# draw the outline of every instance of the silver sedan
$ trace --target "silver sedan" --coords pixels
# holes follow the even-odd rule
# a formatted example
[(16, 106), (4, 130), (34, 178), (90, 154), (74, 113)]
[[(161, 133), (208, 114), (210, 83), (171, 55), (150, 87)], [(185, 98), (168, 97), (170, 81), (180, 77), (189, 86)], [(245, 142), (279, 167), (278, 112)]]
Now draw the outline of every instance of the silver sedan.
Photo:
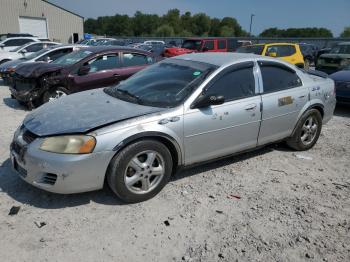
[(334, 82), (321, 73), (303, 71), (290, 64), (271, 58), (246, 54), (220, 53), (200, 53), (180, 56), (164, 60), (141, 71), (129, 79), (115, 86), (74, 94), (44, 105), (28, 115), (15, 133), (11, 149), (11, 157), (14, 168), (25, 181), (44, 190), (59, 193), (74, 193), (95, 190), (103, 188), (105, 180), (120, 199), (126, 202), (137, 202), (146, 200), (159, 193), (179, 167), (192, 165), (249, 150), (279, 141), (287, 141), (288, 145), (296, 150), (307, 150), (314, 146), (320, 134), (322, 125), (331, 119), (336, 104)]

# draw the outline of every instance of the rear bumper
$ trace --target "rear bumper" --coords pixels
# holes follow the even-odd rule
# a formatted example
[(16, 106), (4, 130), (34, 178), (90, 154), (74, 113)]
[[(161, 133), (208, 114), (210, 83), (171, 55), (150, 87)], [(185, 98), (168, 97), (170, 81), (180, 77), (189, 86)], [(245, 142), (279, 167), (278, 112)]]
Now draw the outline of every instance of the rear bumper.
[(42, 139), (37, 139), (26, 147), (23, 154), (19, 152), (19, 149), (15, 149), (12, 143), (10, 154), (13, 169), (17, 172), (22, 179), (28, 183), (36, 187), (50, 192), (62, 194), (67, 194), (84, 192), (96, 190), (103, 188), (106, 171), (109, 163), (115, 152), (110, 151), (79, 155), (72, 155), (58, 154), (42, 151), (38, 149)]

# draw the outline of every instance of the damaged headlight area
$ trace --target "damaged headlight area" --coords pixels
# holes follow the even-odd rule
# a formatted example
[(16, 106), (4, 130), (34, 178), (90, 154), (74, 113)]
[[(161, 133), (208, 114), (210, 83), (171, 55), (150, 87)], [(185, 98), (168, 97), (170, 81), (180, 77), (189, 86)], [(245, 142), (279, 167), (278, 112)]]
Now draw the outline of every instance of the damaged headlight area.
[(61, 136), (51, 137), (45, 138), (41, 144), (40, 148), (41, 150), (55, 153), (68, 154), (86, 154), (91, 153), (94, 149), (96, 144), (96, 140), (93, 136), (83, 135), (71, 135), (67, 136)]

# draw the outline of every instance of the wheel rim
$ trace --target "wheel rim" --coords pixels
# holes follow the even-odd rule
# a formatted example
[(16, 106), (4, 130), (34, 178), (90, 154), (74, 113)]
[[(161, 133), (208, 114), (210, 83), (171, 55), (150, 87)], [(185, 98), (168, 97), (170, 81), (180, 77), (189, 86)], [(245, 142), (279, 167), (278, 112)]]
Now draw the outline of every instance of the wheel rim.
[(124, 176), (124, 181), (127, 189), (133, 193), (138, 194), (145, 194), (150, 192), (156, 188), (159, 184), (164, 176), (165, 170), (165, 163), (163, 157), (155, 151), (149, 150), (136, 154), (131, 160), (128, 164), (125, 171)]
[(50, 97), (49, 95), (48, 101), (53, 101), (58, 99), (59, 98), (67, 95), (66, 93), (60, 90), (55, 90), (54, 92), (50, 93)]
[(318, 123), (315, 117), (313, 116), (309, 116), (304, 123), (301, 134), (301, 140), (304, 145), (308, 145), (312, 143), (314, 140), (316, 136), (318, 128)]

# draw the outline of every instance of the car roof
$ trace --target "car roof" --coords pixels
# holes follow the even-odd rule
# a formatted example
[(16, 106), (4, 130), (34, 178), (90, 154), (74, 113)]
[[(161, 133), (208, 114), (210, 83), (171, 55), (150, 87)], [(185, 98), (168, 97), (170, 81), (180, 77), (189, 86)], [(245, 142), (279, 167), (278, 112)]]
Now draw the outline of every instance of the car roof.
[[(235, 62), (243, 60), (248, 60), (261, 59), (275, 61), (277, 60), (274, 58), (269, 58), (265, 56), (261, 56), (253, 54), (244, 53), (240, 53), (218, 52), (207, 52), (205, 53), (194, 53), (182, 55), (174, 57), (172, 58), (174, 59), (178, 59), (187, 60), (206, 63), (212, 64), (220, 67)], [(277, 62), (281, 62), (278, 59)]]
[(110, 52), (117, 51), (140, 51), (144, 53), (149, 53), (143, 50), (133, 48), (125, 46), (90, 46), (85, 49), (86, 50), (95, 53), (107, 52), (112, 51)]
[(276, 42), (273, 43), (264, 43), (258, 44), (248, 45), (251, 46), (259, 46), (272, 45), (270, 46), (277, 45), (299, 45), (295, 43)]

